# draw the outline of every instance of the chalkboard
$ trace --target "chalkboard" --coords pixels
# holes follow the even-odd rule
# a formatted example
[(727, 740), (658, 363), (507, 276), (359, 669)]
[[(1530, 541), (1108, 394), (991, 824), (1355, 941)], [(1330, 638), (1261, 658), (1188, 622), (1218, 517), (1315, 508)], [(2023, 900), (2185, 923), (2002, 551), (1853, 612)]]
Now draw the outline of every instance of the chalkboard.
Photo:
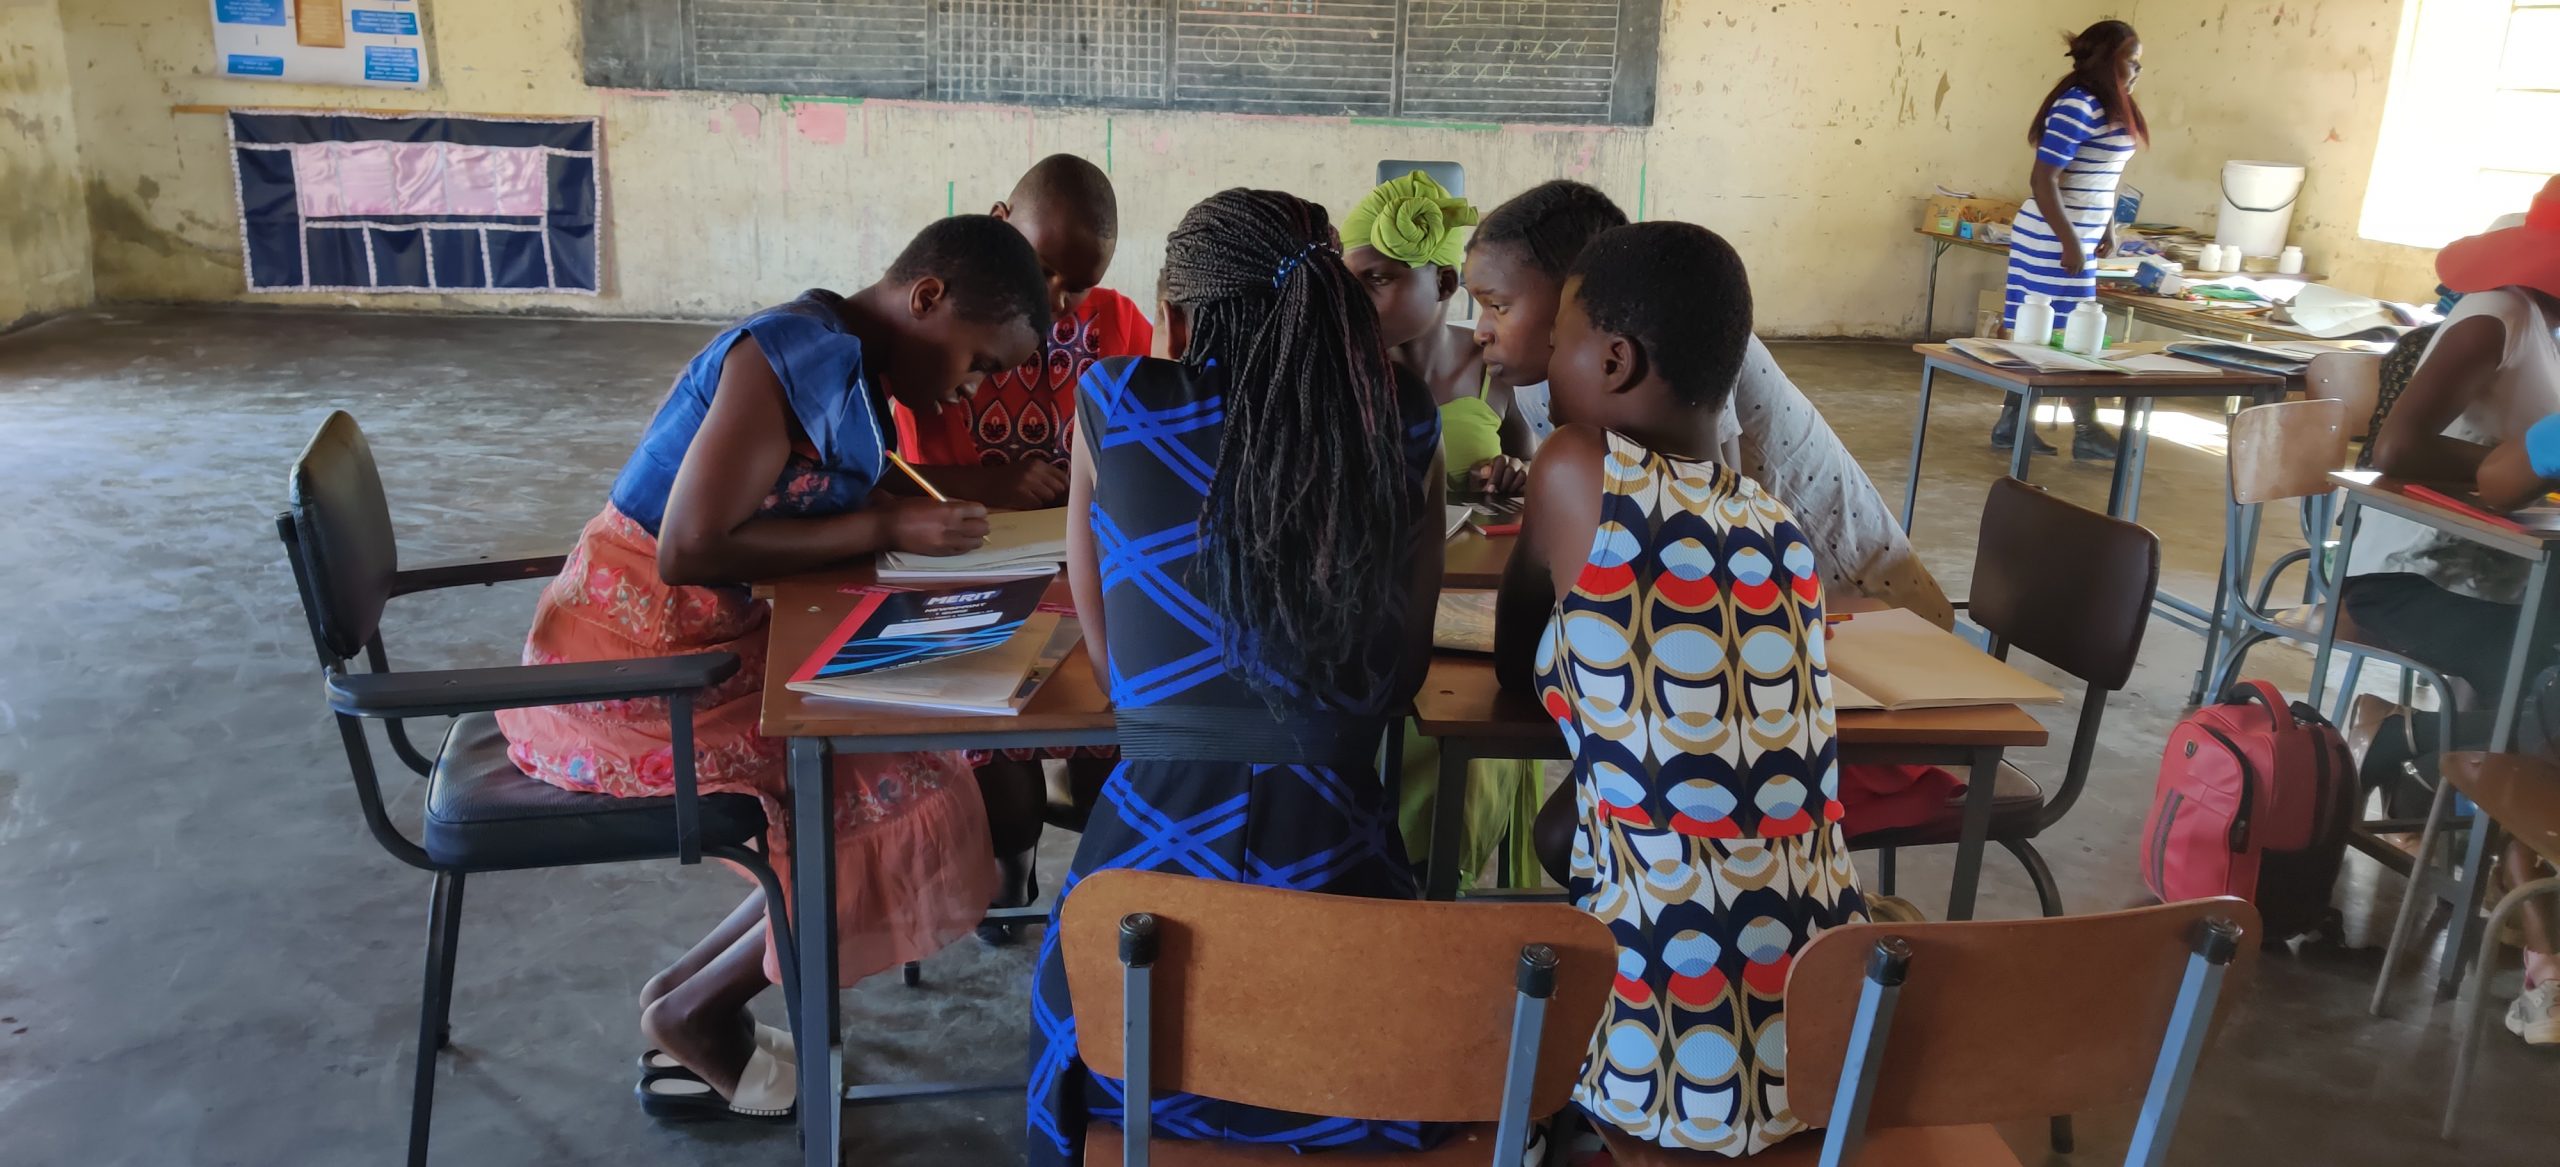
[(1643, 125), (1652, 123), (1661, 0), (582, 0), (585, 80), (595, 86), (1112, 108), (1209, 110), (1261, 114), (1386, 117), (1449, 121)]

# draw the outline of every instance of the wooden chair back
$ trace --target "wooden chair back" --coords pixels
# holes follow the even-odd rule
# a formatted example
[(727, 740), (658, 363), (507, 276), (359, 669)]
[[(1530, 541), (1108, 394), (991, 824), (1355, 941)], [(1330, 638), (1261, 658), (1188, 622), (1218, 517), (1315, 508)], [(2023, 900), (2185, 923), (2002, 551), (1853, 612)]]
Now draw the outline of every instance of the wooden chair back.
[(1982, 516), (1968, 606), (1969, 618), (1998, 639), (2068, 672), (2099, 691), (2123, 688), (2140, 650), (2158, 580), (2160, 554), (2157, 536), (2142, 526), (2079, 507), (2011, 476), (1993, 482)]
[(1530, 1114), (1545, 1117), (1564, 1105), (1609, 996), (1617, 965), (1616, 943), (1605, 924), (1570, 905), (1399, 901), (1299, 892), (1149, 872), (1108, 870), (1084, 878), (1068, 894), (1061, 915), (1061, 941), (1082, 1059), (1098, 1074), (1123, 1077), (1123, 973), (1117, 942), (1122, 918), (1141, 911), (1157, 918), (1159, 945), (1152, 974), (1154, 1087), (1258, 1106), (1354, 1119), (1489, 1123), (1499, 1116), (1521, 949), (1533, 943), (1551, 946), (1560, 960), (1541, 1032)]
[(2315, 356), (2309, 361), (2304, 373), (2307, 399), (2336, 401), (2341, 405), (2350, 436), (2357, 440), (2369, 440), (2371, 420), (2378, 404), (2384, 353), (2332, 352)]
[(2185, 970), (2203, 922), (2217, 917), (2238, 924), (2244, 937), (2224, 982), (2216, 1022), (2226, 1021), (2254, 966), (2260, 920), (2253, 905), (2227, 896), (2097, 915), (2009, 921), (1855, 925), (1828, 931), (1797, 955), (1786, 986), (1790, 1107), (1815, 1123), (1830, 1114), (1854, 1023), (1864, 974), (1877, 941), (1898, 936), (1912, 951), (1869, 1109), (1868, 1129), (2006, 1122), (2120, 1106), (2141, 1100), (2153, 1073)]
[(2326, 494), (2331, 488), (2327, 474), (2347, 465), (2349, 407), (2337, 400), (2315, 399), (2253, 406), (2236, 414), (2230, 430), (2227, 461), (2232, 502), (2243, 506)]

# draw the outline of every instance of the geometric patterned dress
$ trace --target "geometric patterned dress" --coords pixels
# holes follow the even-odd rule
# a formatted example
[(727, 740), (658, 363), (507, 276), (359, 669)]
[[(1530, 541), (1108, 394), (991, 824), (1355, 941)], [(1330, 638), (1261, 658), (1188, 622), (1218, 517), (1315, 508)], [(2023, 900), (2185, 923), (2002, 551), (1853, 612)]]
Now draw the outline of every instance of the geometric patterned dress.
[[(1200, 714), (1271, 718), (1263, 701), (1221, 662), (1229, 631), (1214, 618), (1197, 585), (1198, 524), (1216, 472), (1222, 429), (1222, 374), (1165, 360), (1129, 358), (1099, 361), (1078, 389), (1078, 420), (1094, 457), (1091, 525), (1103, 585), (1109, 692), (1120, 717), (1123, 758), (1104, 785), (1057, 899), (1061, 909), (1087, 873), (1119, 867), (1334, 894), (1410, 899), (1419, 893), (1396, 827), (1394, 791), (1371, 762), (1271, 765), (1199, 760), (1199, 753), (1141, 743), (1132, 725)], [(1040, 952), (1033, 993), (1033, 1057), (1028, 1088), (1028, 1162), (1037, 1165), (1081, 1164), (1087, 1121), (1122, 1123), (1122, 1083), (1090, 1072), (1076, 1056), (1076, 1027), (1052, 915)], [(1444, 1131), (1426, 1124), (1355, 1120), (1287, 1113), (1184, 1095), (1161, 1095), (1151, 1108), (1156, 1137), (1243, 1141), (1305, 1148), (1416, 1149), (1439, 1141)], [(1385, 727), (1385, 708), (1311, 692), (1287, 713), (1367, 759)], [(1438, 433), (1428, 396), (1415, 391), (1402, 400), (1412, 499), (1420, 502)], [(1402, 611), (1367, 613), (1379, 671), (1394, 668)]]
[(1782, 505), (1729, 467), (1667, 457), (1609, 433), (1600, 522), (1576, 584), (1560, 601), (1535, 651), (1539, 696), (1570, 745), (1578, 816), (1568, 890), (1575, 903), (1610, 925), (1620, 952), (1614, 992), (1573, 1094), (1588, 1116), (1643, 1142), (1733, 1156), (1752, 1154), (1807, 1126), (1787, 1102), (1783, 989), (1793, 954), (1826, 929), (1864, 919), (1864, 904), (1841, 830), (1834, 706), (1824, 653), (1822, 587), (1811, 548)]

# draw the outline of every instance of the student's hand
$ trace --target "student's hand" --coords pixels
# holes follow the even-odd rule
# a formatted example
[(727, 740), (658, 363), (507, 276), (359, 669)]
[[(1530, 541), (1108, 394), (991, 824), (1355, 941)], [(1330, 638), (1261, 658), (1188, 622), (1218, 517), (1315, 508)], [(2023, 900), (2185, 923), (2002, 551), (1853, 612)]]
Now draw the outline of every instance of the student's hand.
[(1527, 467), (1520, 459), (1504, 455), (1477, 464), (1468, 471), (1468, 490), (1493, 495), (1512, 496), (1521, 494), (1525, 489), (1527, 478)]
[(1063, 504), (1068, 488), (1068, 476), (1061, 466), (1034, 457), (1011, 464), (986, 468), (988, 483), (985, 500), (990, 505), (1019, 510), (1043, 509)]
[(976, 502), (900, 497), (880, 507), (886, 531), (886, 549), (933, 556), (951, 556), (975, 550), (984, 544), (990, 531), (986, 506)]
[(2066, 274), (2077, 275), (2082, 274), (2087, 268), (2089, 260), (2075, 232), (2065, 232), (2061, 240), (2061, 253), (2059, 258), (2062, 269)]

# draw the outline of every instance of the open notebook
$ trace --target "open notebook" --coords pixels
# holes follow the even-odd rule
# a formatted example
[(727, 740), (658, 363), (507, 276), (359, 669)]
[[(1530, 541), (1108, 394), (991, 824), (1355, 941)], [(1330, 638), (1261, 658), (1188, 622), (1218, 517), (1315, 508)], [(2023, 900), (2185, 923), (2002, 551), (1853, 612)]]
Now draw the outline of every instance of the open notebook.
[(1896, 608), (1835, 619), (1826, 651), (1837, 710), (1899, 710), (2003, 704), (2053, 704), (2064, 699), (2056, 689), (1981, 651), (1972, 644), (1909, 611)]
[(984, 546), (961, 555), (936, 557), (894, 551), (879, 556), (876, 578), (885, 582), (912, 582), (964, 578), (983, 579), (1036, 577), (1054, 574), (1065, 557), (1065, 507), (1028, 511), (999, 512), (989, 515), (990, 534)]

